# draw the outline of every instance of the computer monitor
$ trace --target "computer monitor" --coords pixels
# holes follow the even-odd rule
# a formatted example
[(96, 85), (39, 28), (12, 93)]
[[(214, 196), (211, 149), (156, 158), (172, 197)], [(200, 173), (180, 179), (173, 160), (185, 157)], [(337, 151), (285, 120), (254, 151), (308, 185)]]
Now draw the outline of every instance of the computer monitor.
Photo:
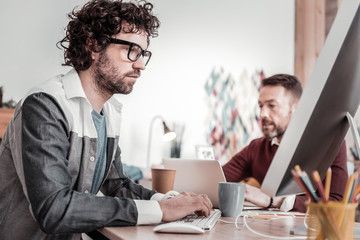
[(347, 112), (354, 117), (360, 102), (360, 15), (359, 0), (344, 0), (338, 12), (308, 83), (299, 102), (298, 107), (291, 120), (262, 184), (261, 190), (271, 196), (285, 196), (291, 194), (303, 193), (301, 189), (294, 180), (290, 170), (297, 164), (310, 175), (313, 170), (318, 170), (322, 179), (325, 175), (327, 170), (331, 165), (337, 154), (350, 125), (346, 117)]

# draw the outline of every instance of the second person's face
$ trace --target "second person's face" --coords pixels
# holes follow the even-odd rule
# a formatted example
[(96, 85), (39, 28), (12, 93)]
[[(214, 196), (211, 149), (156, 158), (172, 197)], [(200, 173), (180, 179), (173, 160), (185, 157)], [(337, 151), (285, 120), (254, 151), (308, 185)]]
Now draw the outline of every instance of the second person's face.
[(291, 119), (293, 113), (296, 107), (296, 103), (294, 103), (293, 98), (287, 91), (285, 88), (280, 85), (274, 86), (266, 86), (261, 89), (258, 101), (258, 104), (260, 109), (261, 129), (265, 138), (272, 139), (276, 137), (280, 142)]

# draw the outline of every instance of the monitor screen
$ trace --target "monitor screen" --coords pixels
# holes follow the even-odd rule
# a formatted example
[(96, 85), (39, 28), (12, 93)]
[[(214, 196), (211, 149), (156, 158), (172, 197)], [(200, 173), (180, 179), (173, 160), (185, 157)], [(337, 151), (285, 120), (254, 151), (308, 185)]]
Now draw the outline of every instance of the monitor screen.
[(291, 194), (303, 193), (301, 189), (293, 179), (291, 171), (296, 164), (309, 174), (314, 170), (318, 170), (322, 179), (335, 158), (349, 128), (349, 124), (345, 114), (349, 112), (353, 117), (358, 109), (360, 98), (360, 19), (359, 0), (344, 0), (338, 12), (313, 71), (308, 83), (299, 102), (298, 107), (291, 120), (262, 184), (261, 190), (271, 196), (285, 196)]

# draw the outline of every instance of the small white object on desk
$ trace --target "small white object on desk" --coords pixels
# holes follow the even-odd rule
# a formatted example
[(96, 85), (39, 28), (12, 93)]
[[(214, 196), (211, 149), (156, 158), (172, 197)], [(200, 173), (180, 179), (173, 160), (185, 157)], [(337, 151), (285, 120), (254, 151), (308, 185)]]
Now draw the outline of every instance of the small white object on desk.
[(169, 222), (171, 223), (167, 223), (161, 224), (157, 226), (153, 229), (154, 232), (169, 233), (179, 233), (198, 234), (205, 233), (205, 230), (197, 226), (191, 225), (192, 224), (173, 222)]

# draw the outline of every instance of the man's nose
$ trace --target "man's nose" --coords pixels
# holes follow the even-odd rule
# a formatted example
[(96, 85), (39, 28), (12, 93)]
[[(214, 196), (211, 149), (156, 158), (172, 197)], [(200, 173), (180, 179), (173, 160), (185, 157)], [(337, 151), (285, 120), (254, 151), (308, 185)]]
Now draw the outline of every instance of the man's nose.
[(145, 68), (145, 64), (144, 57), (142, 56), (140, 57), (134, 62), (133, 63), (133, 68), (135, 69), (144, 70)]
[(266, 107), (262, 107), (260, 110), (260, 117), (261, 119), (265, 118), (269, 116), (269, 112), (267, 108)]

